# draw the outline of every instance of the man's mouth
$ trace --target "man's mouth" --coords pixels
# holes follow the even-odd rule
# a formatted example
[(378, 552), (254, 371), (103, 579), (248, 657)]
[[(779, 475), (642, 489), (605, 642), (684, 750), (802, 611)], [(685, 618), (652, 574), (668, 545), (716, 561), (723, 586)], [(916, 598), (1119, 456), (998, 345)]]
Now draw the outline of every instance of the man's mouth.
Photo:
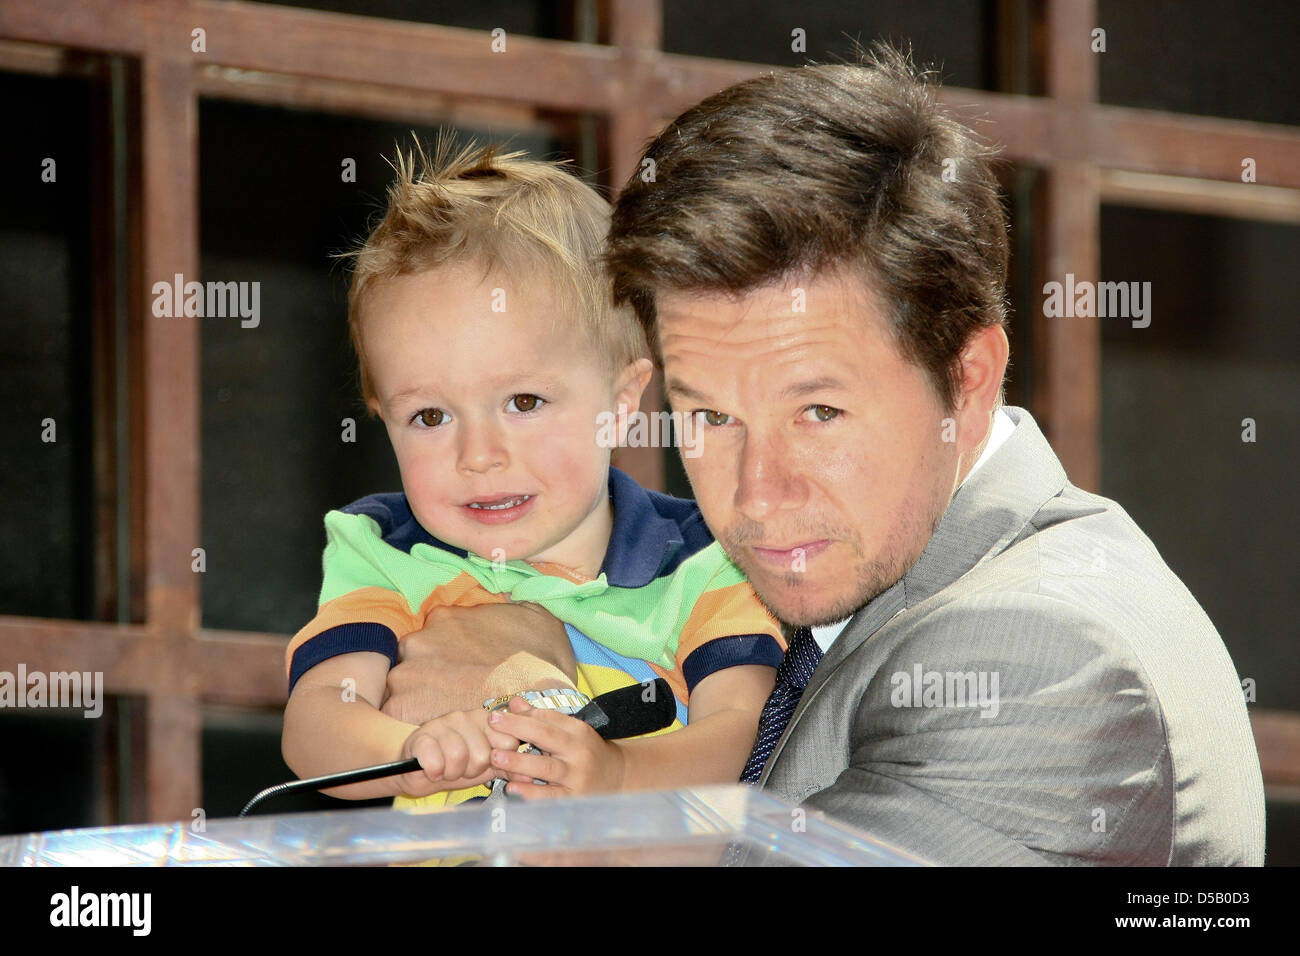
[(821, 539), (787, 546), (774, 546), (750, 545), (752, 553), (767, 565), (780, 566), (785, 570), (792, 570), (791, 566), (818, 555), (829, 547), (830, 541), (826, 539)]

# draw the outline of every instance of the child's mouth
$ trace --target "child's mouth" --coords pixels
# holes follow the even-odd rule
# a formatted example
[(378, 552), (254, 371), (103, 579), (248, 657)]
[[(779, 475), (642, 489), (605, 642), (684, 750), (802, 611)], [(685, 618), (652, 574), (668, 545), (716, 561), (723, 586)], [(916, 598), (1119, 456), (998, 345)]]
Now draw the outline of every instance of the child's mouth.
[(530, 509), (531, 504), (536, 498), (532, 495), (512, 495), (497, 498), (471, 502), (463, 506), (476, 521), (490, 524), (503, 523), (517, 519)]
[(471, 502), (468, 507), (477, 509), (494, 511), (495, 510), (504, 510), (522, 504), (532, 497), (528, 495), (522, 495), (501, 499), (497, 499), (491, 502)]

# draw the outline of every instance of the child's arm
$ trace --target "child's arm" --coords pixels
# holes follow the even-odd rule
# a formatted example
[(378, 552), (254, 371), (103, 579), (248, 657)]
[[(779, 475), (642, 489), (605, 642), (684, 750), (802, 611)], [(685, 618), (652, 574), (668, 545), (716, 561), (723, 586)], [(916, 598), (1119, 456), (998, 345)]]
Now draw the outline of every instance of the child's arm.
[[(721, 669), (703, 678), (691, 693), (688, 725), (673, 733), (622, 741), (604, 741), (582, 721), (553, 711), (532, 710), (520, 699), (511, 700), (510, 712), (492, 714), (488, 725), (536, 745), (544, 755), (519, 754), (509, 750), (493, 750), (492, 765), (511, 774), (508, 792), (526, 797), (551, 797), (616, 790), (642, 790), (737, 782), (754, 745), (760, 713), (775, 684), (775, 667), (743, 665)], [(547, 780), (549, 785), (532, 784), (531, 778)]]
[(416, 796), (477, 785), (497, 775), (488, 763), (491, 746), (517, 747), (518, 741), (488, 728), (485, 711), (454, 712), (422, 725), (407, 724), (379, 711), (389, 664), (386, 655), (370, 652), (340, 654), (314, 665), (296, 682), (285, 710), (282, 751), (286, 763), (301, 778), (396, 761), (414, 756), (420, 760), (423, 771), (321, 791), (343, 799), (364, 799), (404, 794)]

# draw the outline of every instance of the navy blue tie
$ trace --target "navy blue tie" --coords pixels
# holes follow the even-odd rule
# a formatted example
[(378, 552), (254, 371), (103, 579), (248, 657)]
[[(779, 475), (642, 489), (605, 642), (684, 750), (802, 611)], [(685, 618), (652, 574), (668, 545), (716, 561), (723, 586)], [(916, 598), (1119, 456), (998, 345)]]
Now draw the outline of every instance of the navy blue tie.
[(823, 654), (808, 627), (795, 628), (782, 663), (778, 669), (776, 684), (760, 715), (756, 743), (740, 778), (742, 782), (757, 783), (764, 767), (785, 730), (812, 675)]

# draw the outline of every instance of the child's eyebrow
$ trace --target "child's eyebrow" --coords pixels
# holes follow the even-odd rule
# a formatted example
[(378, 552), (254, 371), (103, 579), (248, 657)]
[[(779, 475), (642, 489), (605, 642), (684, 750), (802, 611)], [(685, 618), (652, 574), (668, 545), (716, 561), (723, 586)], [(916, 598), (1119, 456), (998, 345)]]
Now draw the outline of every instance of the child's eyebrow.
[(508, 391), (557, 390), (564, 380), (549, 370), (506, 370), (484, 379), (491, 390), (504, 392)]
[[(563, 379), (542, 373), (509, 373), (488, 379), (489, 387), (495, 391), (507, 391), (514, 390), (522, 392), (532, 389), (550, 392), (557, 392), (562, 388)], [(394, 405), (413, 399), (432, 394), (436, 390), (430, 386), (416, 386), (398, 391), (389, 398), (388, 403)]]
[(402, 402), (428, 393), (429, 390), (425, 387), (417, 387), (405, 389), (390, 396), (388, 400), (389, 404), (397, 404)]

